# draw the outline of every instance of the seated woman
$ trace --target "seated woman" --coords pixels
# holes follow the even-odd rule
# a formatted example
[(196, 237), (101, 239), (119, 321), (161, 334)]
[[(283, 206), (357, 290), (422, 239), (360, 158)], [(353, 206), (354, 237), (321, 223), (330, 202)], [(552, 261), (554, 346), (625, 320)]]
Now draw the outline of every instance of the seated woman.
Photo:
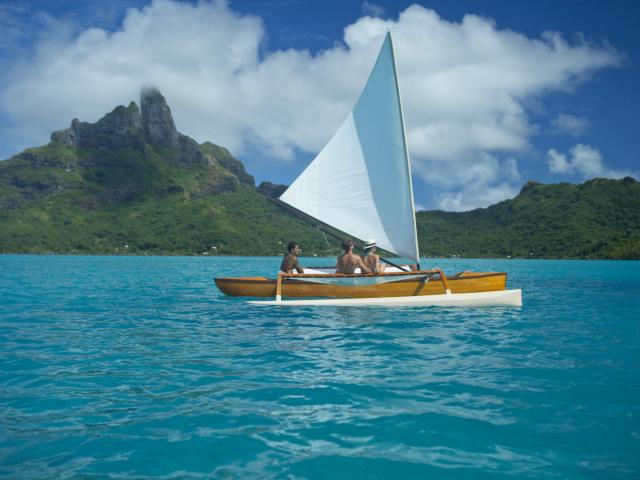
[(364, 248), (364, 254), (362, 257), (364, 264), (374, 273), (382, 273), (385, 271), (386, 265), (380, 262), (380, 256), (375, 253), (377, 249), (377, 245), (374, 239), (370, 239), (365, 243)]

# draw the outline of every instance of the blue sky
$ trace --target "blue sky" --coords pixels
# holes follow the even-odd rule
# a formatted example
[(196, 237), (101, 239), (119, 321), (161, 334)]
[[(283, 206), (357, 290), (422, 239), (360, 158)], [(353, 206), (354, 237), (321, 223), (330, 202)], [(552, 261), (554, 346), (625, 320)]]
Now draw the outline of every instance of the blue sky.
[(595, 176), (616, 177), (639, 174), (640, 76), (640, 7), (634, 1), (435, 1), (311, 2), (291, 0), (274, 1), (196, 2), (121, 0), (111, 2), (50, 0), (0, 3), (0, 158), (7, 158), (27, 147), (47, 143), (50, 131), (67, 127), (73, 117), (93, 122), (116, 105), (136, 100), (142, 84), (156, 84), (166, 96), (182, 133), (229, 147), (258, 179), (289, 184), (333, 134), (357, 98), (387, 27), (393, 30), (414, 172), (416, 204), (426, 209), (465, 210), (514, 196), (526, 180), (579, 182)]

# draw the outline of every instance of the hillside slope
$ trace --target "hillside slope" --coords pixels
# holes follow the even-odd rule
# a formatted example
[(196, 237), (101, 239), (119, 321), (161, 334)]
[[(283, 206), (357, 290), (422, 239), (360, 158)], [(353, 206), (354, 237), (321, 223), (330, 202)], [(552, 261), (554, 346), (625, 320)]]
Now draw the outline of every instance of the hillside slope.
[(70, 128), (52, 133), (49, 145), (29, 149), (0, 164), (0, 253), (82, 253), (193, 254), (204, 253), (262, 255), (282, 253), (284, 244), (294, 237), (310, 253), (326, 254), (326, 243), (316, 230), (286, 213), (258, 192), (254, 185), (254, 179), (226, 149), (207, 142), (201, 145), (176, 130), (169, 108), (161, 94), (154, 90), (143, 90), (140, 110), (133, 101), (128, 107), (120, 106), (94, 124), (73, 121)]
[[(269, 199), (280, 195), (285, 187), (264, 182), (256, 189), (254, 179), (226, 149), (208, 142), (200, 144), (177, 131), (169, 108), (159, 91), (146, 88), (141, 95), (140, 108), (133, 102), (120, 106), (94, 124), (73, 120), (70, 128), (52, 133), (50, 144), (25, 151), (0, 164), (0, 253), (167, 254), (202, 254), (281, 255), (288, 240), (295, 239), (302, 244), (306, 255), (332, 254), (321, 232), (287, 213)], [(527, 183), (516, 198), (469, 212), (418, 211), (417, 218), (421, 251), (424, 256), (555, 258), (640, 258), (640, 183), (629, 177), (622, 180), (595, 179), (579, 185)], [(340, 250), (330, 239), (333, 255)]]
[(549, 185), (530, 182), (525, 185), (518, 196), (483, 209), (457, 213), (438, 211), (418, 212), (417, 217), (421, 251), (426, 256), (437, 255), (471, 257), (578, 258), (610, 258), (635, 259), (640, 258), (640, 183), (630, 177), (620, 180), (596, 179), (577, 185), (565, 183)]

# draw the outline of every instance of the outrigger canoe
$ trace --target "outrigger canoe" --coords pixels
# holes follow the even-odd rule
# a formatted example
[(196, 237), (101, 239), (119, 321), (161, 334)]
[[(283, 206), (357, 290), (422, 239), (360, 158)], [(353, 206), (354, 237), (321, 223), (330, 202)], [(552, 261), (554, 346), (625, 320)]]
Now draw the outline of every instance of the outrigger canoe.
[(375, 239), (382, 250), (410, 260), (418, 266), (415, 270), (405, 267), (385, 270), (383, 274), (336, 274), (334, 269), (305, 269), (303, 274), (278, 274), (276, 278), (259, 277), (215, 278), (217, 287), (228, 296), (271, 297), (275, 300), (251, 300), (258, 305), (364, 305), (397, 306), (413, 305), (476, 306), (492, 305), (517, 306), (522, 305), (521, 290), (506, 290), (507, 273), (495, 272), (464, 272), (448, 277), (439, 269), (421, 270), (411, 172), (401, 100), (391, 34), (387, 32), (377, 59), (363, 90), (353, 109), (335, 134), (307, 167), (275, 202), (290, 212), (338, 239), (348, 235), (357, 240)]
[[(274, 301), (253, 301), (250, 303), (266, 305), (312, 305), (355, 306), (359, 305), (384, 306), (434, 305), (447, 306), (522, 306), (521, 290), (506, 290), (507, 274), (502, 272), (462, 272), (452, 276), (446, 276), (440, 269), (405, 272), (396, 272), (381, 274), (356, 274), (350, 275), (330, 273), (280, 274), (274, 279), (263, 277), (216, 278), (215, 283), (221, 291), (230, 296), (259, 297), (275, 297)], [(299, 299), (306, 298), (308, 300), (282, 300), (282, 297)], [(313, 271), (320, 272), (319, 268)]]

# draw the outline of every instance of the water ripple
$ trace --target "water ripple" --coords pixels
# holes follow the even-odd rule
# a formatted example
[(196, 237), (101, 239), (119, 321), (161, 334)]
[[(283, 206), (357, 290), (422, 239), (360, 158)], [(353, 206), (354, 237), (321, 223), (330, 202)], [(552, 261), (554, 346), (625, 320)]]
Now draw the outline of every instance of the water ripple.
[(412, 308), (390, 309), (332, 308), (266, 309), (222, 296), (211, 284), (213, 275), (269, 274), (278, 259), (0, 256), (0, 476), (8, 478), (418, 478), (640, 478), (640, 327), (640, 272), (638, 262), (573, 262), (437, 260), (446, 270), (507, 270), (512, 284), (525, 289), (523, 309), (478, 309)]

